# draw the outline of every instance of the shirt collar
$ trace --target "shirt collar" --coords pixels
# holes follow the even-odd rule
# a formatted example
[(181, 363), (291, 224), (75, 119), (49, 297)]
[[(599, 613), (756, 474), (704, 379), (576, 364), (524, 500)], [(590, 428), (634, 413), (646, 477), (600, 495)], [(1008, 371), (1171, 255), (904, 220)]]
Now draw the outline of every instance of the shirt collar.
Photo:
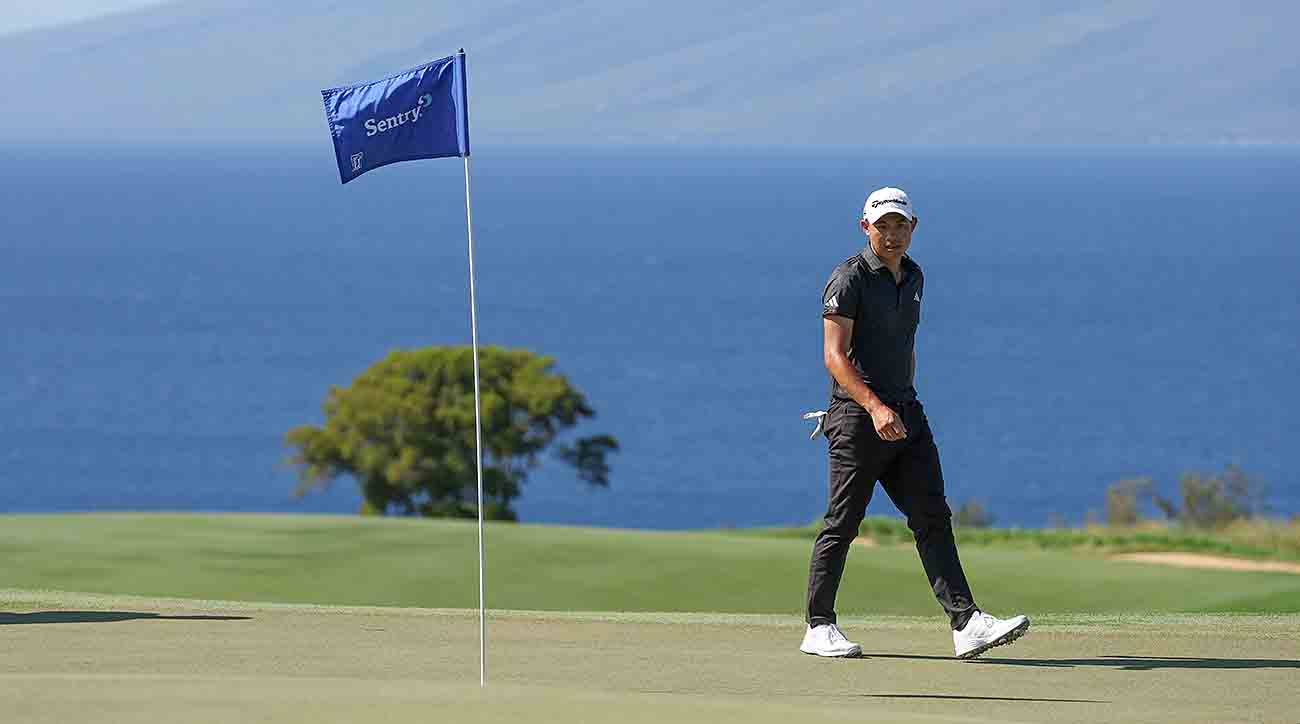
[(884, 267), (884, 263), (874, 252), (868, 244), (861, 252), (862, 257), (872, 271), (876, 272)]
[[(860, 255), (873, 273), (885, 268), (884, 262), (874, 253), (869, 244), (862, 251)], [(901, 262), (901, 267), (905, 277), (910, 269), (915, 264), (908, 255), (903, 255)]]

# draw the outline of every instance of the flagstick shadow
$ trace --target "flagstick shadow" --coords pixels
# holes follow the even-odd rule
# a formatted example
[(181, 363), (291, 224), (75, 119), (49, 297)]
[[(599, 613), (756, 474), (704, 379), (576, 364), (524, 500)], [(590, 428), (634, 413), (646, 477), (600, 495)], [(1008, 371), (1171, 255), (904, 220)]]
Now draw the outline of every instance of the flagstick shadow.
[(164, 615), (146, 612), (110, 611), (38, 611), (27, 613), (16, 613), (0, 612), (0, 625), (82, 623), (104, 623), (137, 620), (171, 620), (216, 621), (251, 620), (250, 616), (192, 615)]

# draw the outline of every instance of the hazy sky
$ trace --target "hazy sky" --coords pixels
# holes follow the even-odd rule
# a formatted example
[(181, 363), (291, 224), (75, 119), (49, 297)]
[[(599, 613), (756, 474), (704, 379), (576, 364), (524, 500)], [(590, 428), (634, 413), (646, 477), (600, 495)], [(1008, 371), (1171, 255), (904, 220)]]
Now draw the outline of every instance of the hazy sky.
[(0, 35), (4, 35), (27, 30), (83, 20), (114, 13), (165, 3), (170, 0), (55, 0), (43, 3), (32, 0), (6, 0), (0, 3)]

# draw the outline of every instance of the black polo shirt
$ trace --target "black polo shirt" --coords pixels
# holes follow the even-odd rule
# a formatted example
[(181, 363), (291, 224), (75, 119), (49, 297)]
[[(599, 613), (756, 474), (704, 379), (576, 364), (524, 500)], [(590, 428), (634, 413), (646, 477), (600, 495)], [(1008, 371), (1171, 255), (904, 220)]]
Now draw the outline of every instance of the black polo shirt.
[[(840, 264), (833, 272), (823, 294), (823, 317), (834, 315), (854, 319), (854, 324), (848, 357), (862, 379), (883, 402), (897, 402), (914, 400), (918, 397), (911, 378), (912, 358), (923, 293), (924, 278), (920, 267), (906, 255), (901, 262), (902, 282), (895, 283), (894, 276), (868, 245), (863, 251)], [(832, 397), (847, 400), (852, 398), (832, 377)]]

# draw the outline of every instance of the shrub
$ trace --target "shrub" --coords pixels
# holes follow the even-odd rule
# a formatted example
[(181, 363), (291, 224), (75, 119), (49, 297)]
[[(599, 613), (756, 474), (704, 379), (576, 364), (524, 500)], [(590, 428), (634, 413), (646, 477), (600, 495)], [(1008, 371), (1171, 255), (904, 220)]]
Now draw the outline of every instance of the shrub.
[(1141, 498), (1151, 494), (1152, 482), (1150, 478), (1136, 478), (1117, 481), (1109, 486), (1106, 492), (1106, 521), (1109, 526), (1130, 527), (1136, 525), (1140, 519), (1139, 502)]
[(994, 517), (980, 501), (970, 500), (962, 504), (954, 514), (953, 522), (956, 527), (979, 528), (990, 528), (994, 521)]
[(1236, 466), (1228, 466), (1220, 476), (1206, 478), (1197, 473), (1185, 473), (1180, 480), (1182, 508), (1179, 518), (1186, 525), (1205, 528), (1221, 528), (1234, 521), (1251, 518), (1260, 509), (1259, 500), (1262, 496), (1262, 486)]

